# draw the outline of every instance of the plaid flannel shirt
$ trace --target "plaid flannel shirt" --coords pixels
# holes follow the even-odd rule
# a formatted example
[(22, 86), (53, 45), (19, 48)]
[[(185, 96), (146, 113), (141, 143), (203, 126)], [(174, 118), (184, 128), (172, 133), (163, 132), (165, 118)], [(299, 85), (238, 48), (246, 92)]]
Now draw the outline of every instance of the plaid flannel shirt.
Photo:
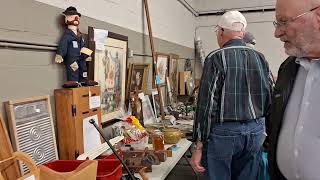
[(227, 42), (224, 47), (210, 53), (206, 58), (200, 85), (193, 134), (193, 141), (206, 141), (209, 136), (212, 124), (217, 123), (221, 123), (229, 121), (243, 121), (254, 120), (261, 117), (266, 116), (271, 102), (272, 88), (274, 84), (271, 72), (269, 69), (268, 63), (260, 52), (245, 46), (245, 43), (240, 39), (235, 39)]

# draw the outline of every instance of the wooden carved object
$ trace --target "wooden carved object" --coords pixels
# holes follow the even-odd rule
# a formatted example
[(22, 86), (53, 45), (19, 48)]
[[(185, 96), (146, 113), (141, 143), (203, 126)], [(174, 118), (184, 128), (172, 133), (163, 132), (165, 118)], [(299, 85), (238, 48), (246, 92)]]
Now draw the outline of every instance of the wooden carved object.
[(143, 114), (142, 103), (138, 96), (138, 94), (142, 92), (142, 91), (137, 90), (133, 92), (130, 92), (130, 103), (132, 110), (132, 115), (134, 116), (139, 120), (140, 124), (144, 125), (143, 124)]
[(124, 151), (123, 153), (124, 155), (124, 159), (129, 168), (137, 172), (142, 168), (145, 167), (147, 172), (151, 172), (152, 171), (151, 166), (154, 165), (158, 165), (161, 163), (159, 162), (164, 162), (167, 158), (167, 153), (164, 151), (154, 152), (156, 151), (145, 149), (147, 150), (134, 150)]

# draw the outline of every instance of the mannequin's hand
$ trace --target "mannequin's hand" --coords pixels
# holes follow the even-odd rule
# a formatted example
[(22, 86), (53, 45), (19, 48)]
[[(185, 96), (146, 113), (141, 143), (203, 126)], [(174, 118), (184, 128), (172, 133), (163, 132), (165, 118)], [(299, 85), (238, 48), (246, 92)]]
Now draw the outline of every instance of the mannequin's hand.
[(55, 58), (55, 62), (58, 63), (62, 63), (64, 61), (61, 55), (56, 54)]
[(84, 48), (81, 48), (80, 52), (89, 56), (91, 56), (91, 55), (93, 51), (87, 48), (83, 47)]
[(85, 59), (87, 61), (92, 61), (92, 58), (90, 56)]

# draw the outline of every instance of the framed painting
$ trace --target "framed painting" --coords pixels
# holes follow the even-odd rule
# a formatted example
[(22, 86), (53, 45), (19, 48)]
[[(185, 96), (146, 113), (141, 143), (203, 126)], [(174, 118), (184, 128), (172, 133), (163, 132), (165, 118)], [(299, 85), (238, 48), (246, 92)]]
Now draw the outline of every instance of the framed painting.
[(89, 39), (89, 48), (94, 50), (92, 61), (90, 62), (89, 69), (89, 78), (93, 79), (98, 82), (101, 89), (101, 101), (102, 123), (109, 121), (112, 119), (120, 117), (123, 115), (125, 105), (126, 67), (127, 60), (128, 38), (129, 37), (125, 36), (103, 30), (90, 27), (88, 33)]
[(162, 98), (164, 107), (165, 106), (167, 106), (167, 99), (168, 97), (167, 86), (163, 85), (160, 87)]
[[(153, 90), (151, 93), (152, 97), (153, 107), (156, 119), (157, 118), (161, 116), (160, 113), (160, 100), (159, 95), (157, 90)], [(166, 90), (166, 86), (161, 86), (160, 89), (161, 89), (162, 99), (164, 106), (166, 106), (167, 94)]]
[(175, 104), (176, 102), (176, 98), (178, 95), (179, 76), (178, 69), (178, 62), (179, 56), (175, 54), (170, 54), (169, 63), (169, 77), (171, 88), (172, 99)]
[(160, 101), (158, 93), (158, 91), (152, 91), (151, 94), (152, 92), (152, 97), (153, 107), (154, 113), (156, 118), (160, 117), (160, 103), (159, 103)]
[(149, 64), (131, 64), (129, 69), (128, 80), (128, 86), (129, 93), (134, 91), (135, 90), (142, 90), (142, 92), (146, 93), (147, 89), (148, 76), (149, 72)]
[[(156, 53), (156, 66), (159, 77), (159, 80), (158, 84), (162, 86), (162, 85), (166, 85), (166, 77), (168, 76), (169, 56), (169, 55), (161, 53)], [(156, 75), (154, 71), (153, 76), (153, 87), (156, 87), (155, 80), (156, 82)]]

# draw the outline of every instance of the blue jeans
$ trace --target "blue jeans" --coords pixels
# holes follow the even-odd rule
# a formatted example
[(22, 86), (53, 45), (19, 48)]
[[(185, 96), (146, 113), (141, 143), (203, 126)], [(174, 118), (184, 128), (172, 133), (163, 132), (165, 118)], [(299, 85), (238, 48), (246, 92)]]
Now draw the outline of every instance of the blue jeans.
[(208, 140), (205, 144), (203, 152), (204, 158), (203, 164), (206, 168), (206, 177), (210, 180), (257, 180), (258, 176), (260, 157), (261, 159), (261, 153), (260, 149), (262, 145), (262, 141), (265, 128), (265, 121), (264, 117), (259, 119), (246, 122), (227, 122), (220, 124), (215, 124), (212, 128), (210, 136)]

